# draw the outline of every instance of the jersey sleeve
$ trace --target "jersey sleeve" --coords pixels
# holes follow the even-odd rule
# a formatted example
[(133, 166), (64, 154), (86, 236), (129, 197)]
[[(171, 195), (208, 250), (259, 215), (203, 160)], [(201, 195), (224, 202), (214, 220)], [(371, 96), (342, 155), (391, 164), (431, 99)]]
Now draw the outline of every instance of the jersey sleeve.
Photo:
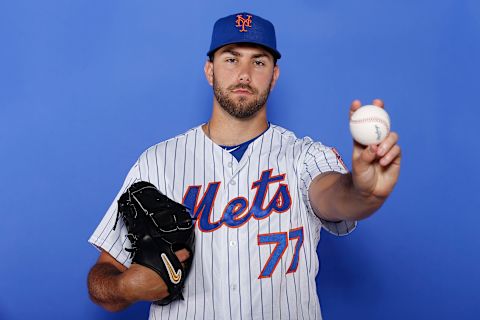
[(129, 248), (131, 244), (127, 237), (127, 231), (122, 218), (117, 216), (118, 210), (117, 205), (117, 201), (124, 192), (134, 183), (140, 180), (139, 165), (138, 160), (130, 170), (120, 190), (116, 196), (102, 219), (91, 236), (88, 241), (90, 243), (100, 250), (102, 249), (106, 251), (119, 262), (129, 268), (131, 261), (130, 253), (125, 250), (125, 248)]
[[(311, 142), (311, 139), (306, 147), (302, 169), (300, 173), (303, 199), (308, 210), (314, 215), (313, 209), (311, 205), (308, 193), (308, 190), (314, 178), (323, 173), (330, 172), (347, 173), (348, 171), (340, 156), (337, 151), (333, 148), (328, 147), (318, 142)], [(339, 236), (346, 235), (353, 231), (356, 227), (357, 223), (356, 221), (348, 221), (332, 222), (320, 219), (323, 228), (335, 235)]]

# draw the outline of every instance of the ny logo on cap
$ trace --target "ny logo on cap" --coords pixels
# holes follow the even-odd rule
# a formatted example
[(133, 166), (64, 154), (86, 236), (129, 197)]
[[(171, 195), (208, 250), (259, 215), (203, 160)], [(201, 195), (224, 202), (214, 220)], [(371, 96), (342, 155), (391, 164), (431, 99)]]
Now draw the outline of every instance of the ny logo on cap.
[(243, 15), (237, 15), (236, 24), (235, 26), (238, 28), (242, 27), (239, 30), (239, 32), (245, 32), (249, 31), (244, 28), (247, 27), (251, 28), (252, 18), (251, 20), (252, 16), (251, 15), (247, 15), (247, 18), (244, 18)]

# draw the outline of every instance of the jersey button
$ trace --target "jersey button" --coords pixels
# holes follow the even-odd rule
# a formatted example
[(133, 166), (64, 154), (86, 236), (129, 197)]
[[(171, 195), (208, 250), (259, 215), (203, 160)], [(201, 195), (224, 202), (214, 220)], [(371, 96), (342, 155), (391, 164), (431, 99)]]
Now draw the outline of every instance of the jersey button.
[(231, 286), (231, 290), (234, 291), (236, 291), (237, 287), (236, 284), (232, 284)]
[(235, 180), (231, 180), (230, 183), (232, 185), (236, 185), (236, 184)]
[(230, 245), (231, 247), (235, 247), (236, 245), (236, 241), (232, 240), (231, 242), (230, 240)]
[(233, 165), (233, 163), (232, 162), (228, 162), (227, 165), (230, 169)]

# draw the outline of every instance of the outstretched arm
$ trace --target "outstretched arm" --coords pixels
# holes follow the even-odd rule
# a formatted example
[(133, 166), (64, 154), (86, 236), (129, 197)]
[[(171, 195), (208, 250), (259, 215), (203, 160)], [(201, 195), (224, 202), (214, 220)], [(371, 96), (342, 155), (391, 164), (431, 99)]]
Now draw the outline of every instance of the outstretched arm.
[[(327, 173), (317, 176), (312, 182), (309, 189), (309, 196), (312, 207), (317, 215), (321, 218), (329, 221), (352, 220), (364, 219), (374, 213), (381, 206), (392, 191), (399, 177), (401, 150), (398, 144), (398, 135), (394, 132), (390, 132), (386, 139), (380, 145), (363, 146), (354, 141), (352, 164), (352, 172), (347, 174)], [(358, 100), (354, 100), (350, 108), (350, 115), (359, 108), (362, 103)], [(376, 99), (373, 104), (383, 108), (383, 101)]]

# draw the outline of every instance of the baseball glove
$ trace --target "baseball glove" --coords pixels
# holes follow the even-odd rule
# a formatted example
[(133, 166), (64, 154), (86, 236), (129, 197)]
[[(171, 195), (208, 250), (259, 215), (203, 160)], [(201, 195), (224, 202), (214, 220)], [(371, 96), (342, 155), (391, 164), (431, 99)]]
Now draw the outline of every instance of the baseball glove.
[[(194, 252), (194, 224), (187, 208), (163, 195), (152, 183), (141, 181), (132, 185), (118, 200), (118, 211), (117, 220), (122, 217), (128, 232), (127, 236), (133, 247), (125, 249), (131, 253), (132, 262), (148, 267), (157, 272), (167, 285), (169, 294), (167, 298), (154, 302), (160, 305), (165, 305), (177, 299), (183, 299), (182, 292), (185, 280), (189, 272)], [(176, 250), (187, 249), (190, 255), (189, 259), (182, 264), (175, 254)]]

